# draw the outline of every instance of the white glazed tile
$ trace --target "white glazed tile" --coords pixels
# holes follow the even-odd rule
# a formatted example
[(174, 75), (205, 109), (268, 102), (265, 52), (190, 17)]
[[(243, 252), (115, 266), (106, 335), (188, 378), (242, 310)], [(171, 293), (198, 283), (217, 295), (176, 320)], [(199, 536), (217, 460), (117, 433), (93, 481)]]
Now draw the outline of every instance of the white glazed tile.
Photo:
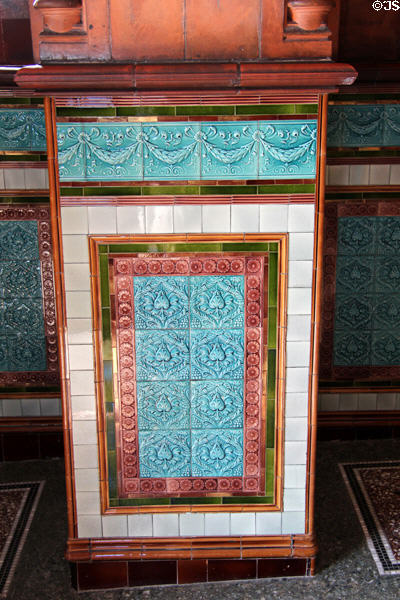
[(4, 169), (1, 169), (0, 167), (0, 189), (4, 189), (5, 187), (4, 173)]
[(310, 261), (289, 261), (289, 265), (288, 284), (289, 288), (297, 287), (302, 288), (311, 288), (312, 284), (313, 270), (313, 263), (310, 259)]
[(286, 363), (288, 367), (300, 367), (309, 365), (310, 355), (310, 342), (287, 342), (286, 351), (287, 349), (287, 361)]
[(131, 206), (121, 206), (117, 207), (117, 234), (128, 234), (145, 233), (145, 210), (144, 206), (129, 205)]
[(306, 464), (302, 465), (286, 465), (285, 470), (285, 476), (284, 483), (285, 489), (296, 488), (305, 488), (306, 482)]
[(90, 291), (90, 272), (88, 264), (83, 263), (81, 264), (65, 264), (64, 269), (65, 287), (66, 291)]
[(179, 526), (180, 536), (204, 536), (205, 524), (204, 513), (192, 513), (188, 513), (180, 514), (179, 519)]
[(205, 513), (205, 536), (226, 536), (230, 535), (230, 513)]
[(91, 344), (93, 340), (92, 324), (91, 319), (72, 318), (67, 320), (67, 326), (68, 338), (69, 344)]
[(300, 418), (287, 418), (285, 425), (285, 439), (288, 441), (305, 441), (307, 438), (308, 427), (307, 418), (302, 417)]
[(357, 410), (358, 406), (358, 394), (356, 393), (340, 393), (339, 398), (339, 410)]
[(289, 233), (289, 261), (313, 261), (314, 243), (314, 233)]
[(305, 512), (284, 512), (282, 515), (282, 534), (305, 534)]
[(162, 233), (173, 233), (173, 206), (145, 206), (146, 218), (146, 233), (151, 233), (155, 234)]
[(329, 165), (328, 170), (328, 184), (336, 186), (349, 185), (349, 165)]
[(313, 204), (293, 204), (289, 205), (288, 222), (288, 232), (313, 232), (314, 230), (315, 209)]
[(77, 492), (99, 492), (99, 474), (97, 469), (75, 469), (75, 486)]
[(376, 410), (377, 406), (377, 393), (359, 393), (358, 396), (358, 410), (365, 410), (369, 411), (372, 410)]
[(302, 417), (307, 416), (308, 412), (308, 393), (286, 393), (286, 417)]
[(295, 511), (299, 512), (305, 510), (305, 489), (284, 489), (284, 511)]
[(74, 445), (87, 445), (85, 444), (94, 445), (97, 443), (97, 430), (96, 421), (88, 420), (73, 420), (73, 437)]
[(3, 417), (3, 408), (2, 401), (0, 398), (0, 417)]
[(36, 398), (22, 398), (21, 401), (22, 416), (41, 416), (40, 407), (40, 399)]
[(48, 170), (46, 169), (44, 173), (45, 179), (45, 188), (48, 189), (49, 187), (49, 179)]
[(255, 535), (255, 513), (245, 512), (241, 513), (231, 513), (231, 535)]
[(259, 232), (259, 205), (237, 205), (232, 205), (231, 210), (231, 232)]
[(289, 314), (287, 321), (287, 341), (306, 341), (310, 340), (311, 334), (311, 315), (293, 315)]
[(202, 228), (202, 206), (198, 205), (179, 205), (174, 207), (174, 233), (190, 233), (201, 232)]
[(27, 190), (45, 189), (47, 188), (45, 175), (48, 169), (33, 168), (25, 169), (25, 186)]
[(138, 514), (136, 515), (128, 515), (128, 533), (129, 537), (153, 537), (153, 514)]
[(390, 164), (383, 165), (385, 164), (370, 164), (370, 170), (369, 185), (389, 185), (390, 179)]
[(263, 205), (260, 205), (260, 231), (275, 233), (284, 233), (288, 231), (288, 205), (280, 204), (267, 204)]
[(69, 358), (70, 370), (90, 370), (94, 368), (94, 360), (93, 345), (79, 345), (69, 345)]
[(256, 535), (281, 535), (281, 512), (261, 512), (256, 514)]
[(63, 235), (63, 257), (65, 263), (89, 263), (88, 240), (86, 235)]
[(76, 492), (76, 497), (77, 511), (78, 515), (96, 515), (100, 513), (100, 501), (98, 492)]
[(116, 206), (89, 206), (88, 211), (89, 233), (92, 234), (113, 234), (117, 233), (116, 218)]
[(337, 411), (339, 408), (339, 393), (323, 393), (319, 395), (320, 409), (322, 411)]
[(98, 450), (97, 445), (74, 445), (74, 465), (76, 469), (98, 469)]
[(22, 411), (21, 400), (19, 399), (3, 399), (3, 416), (6, 417), (22, 416)]
[(287, 393), (298, 392), (308, 392), (309, 374), (309, 369), (300, 367), (288, 367), (286, 370), (286, 389)]
[(172, 537), (179, 536), (179, 525), (178, 514), (162, 514), (158, 513), (153, 515), (153, 529), (155, 537)]
[(102, 518), (102, 533), (103, 537), (127, 537), (128, 533), (127, 515), (103, 515)]
[(71, 399), (72, 412), (72, 416), (73, 420), (96, 420), (96, 400), (95, 396), (72, 396)]
[(68, 234), (88, 234), (88, 208), (85, 206), (75, 206), (71, 207), (61, 207), (62, 231), (63, 235)]
[(66, 298), (67, 318), (87, 318), (91, 317), (91, 299), (89, 291), (66, 291)]
[(19, 168), (13, 168), (9, 169), (4, 169), (4, 173), (5, 189), (26, 189), (25, 184), (25, 169)]
[(72, 396), (94, 396), (94, 371), (73, 371), (70, 373), (71, 393)]
[(312, 291), (310, 288), (288, 288), (288, 315), (311, 315), (311, 311)]
[(369, 164), (363, 165), (350, 165), (350, 185), (368, 185), (369, 181)]
[(307, 460), (307, 443), (298, 441), (289, 441), (285, 443), (285, 465), (305, 465)]
[(377, 409), (380, 410), (395, 410), (396, 406), (396, 393), (392, 393), (388, 392), (389, 393), (378, 393), (377, 396)]
[(223, 233), (230, 232), (231, 215), (230, 211), (231, 207), (227, 204), (225, 205), (203, 205), (203, 232), (208, 233), (212, 233), (216, 232)]
[(393, 185), (399, 185), (400, 183), (400, 164), (392, 164), (390, 170), (390, 184)]
[(88, 515), (78, 515), (78, 537), (83, 538), (96, 538), (101, 537), (102, 533), (102, 525), (100, 516)]
[(41, 416), (62, 416), (61, 400), (60, 398), (40, 398), (40, 412)]

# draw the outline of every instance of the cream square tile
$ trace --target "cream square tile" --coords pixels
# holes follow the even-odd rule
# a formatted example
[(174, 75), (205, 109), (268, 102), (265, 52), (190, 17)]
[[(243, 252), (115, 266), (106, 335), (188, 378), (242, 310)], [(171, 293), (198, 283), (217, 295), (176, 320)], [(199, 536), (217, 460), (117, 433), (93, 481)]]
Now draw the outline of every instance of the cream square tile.
[(88, 264), (83, 263), (81, 264), (64, 264), (64, 271), (65, 287), (66, 291), (90, 291), (90, 273)]
[(330, 165), (328, 171), (328, 184), (337, 186), (348, 185), (349, 183), (349, 172), (350, 170), (348, 165)]
[(286, 363), (288, 367), (300, 367), (309, 365), (310, 357), (310, 342), (287, 342), (287, 359)]
[(289, 204), (288, 229), (289, 232), (313, 232), (314, 230), (315, 209), (313, 204)]
[(277, 512), (264, 512), (262, 513), (256, 513), (256, 535), (281, 535), (281, 513)]
[(172, 537), (179, 536), (179, 523), (178, 514), (162, 514), (158, 513), (153, 515), (153, 529), (155, 537)]
[(69, 362), (71, 371), (76, 370), (89, 370), (94, 369), (94, 358), (93, 345), (70, 345), (68, 350), (69, 354)]
[(153, 514), (138, 514), (136, 515), (128, 515), (128, 533), (129, 537), (153, 537)]
[(295, 287), (304, 288), (311, 288), (312, 284), (313, 270), (313, 263), (310, 259), (309, 261), (289, 261), (289, 267), (288, 284), (289, 288)]
[(72, 396), (93, 396), (95, 392), (94, 391), (94, 371), (73, 371), (70, 373), (71, 393)]
[(127, 515), (106, 515), (102, 517), (102, 529), (103, 537), (128, 537), (128, 532)]
[(63, 255), (65, 263), (89, 263), (88, 240), (87, 235), (63, 235)]
[(285, 444), (285, 465), (293, 465), (306, 464), (307, 460), (307, 443), (300, 441), (286, 441)]
[(249, 204), (241, 205), (232, 205), (231, 210), (231, 232), (259, 232), (259, 205), (253, 205)]
[(250, 513), (247, 512), (243, 513), (231, 513), (231, 535), (255, 535), (255, 513)]
[(361, 410), (368, 410), (366, 411), (376, 410), (377, 406), (377, 393), (359, 393), (358, 396), (358, 409)]
[(308, 412), (308, 393), (286, 393), (286, 417), (298, 417), (307, 416)]
[(62, 231), (63, 235), (68, 234), (88, 234), (88, 214), (86, 206), (74, 206), (72, 207), (62, 207), (61, 209)]
[(309, 371), (307, 368), (295, 367), (290, 367), (286, 369), (286, 389), (287, 393), (298, 392), (308, 392), (309, 375)]
[(4, 169), (1, 169), (0, 167), (0, 189), (4, 189), (5, 187), (4, 173)]
[(339, 393), (324, 393), (319, 395), (319, 398), (321, 411), (335, 411), (339, 409)]
[(74, 464), (76, 469), (98, 469), (98, 452), (97, 445), (74, 445)]
[(221, 233), (230, 232), (231, 222), (231, 207), (227, 203), (226, 205), (203, 205), (203, 232), (208, 233), (220, 232)]
[(205, 522), (204, 513), (199, 513), (188, 513), (180, 514), (179, 518), (180, 536), (204, 536), (205, 526)]
[(73, 420), (96, 420), (96, 400), (95, 396), (76, 396), (71, 396), (72, 416)]
[(26, 168), (25, 171), (25, 186), (27, 190), (46, 189), (47, 187), (45, 174), (46, 176), (47, 169), (33, 168)]
[(40, 399), (36, 398), (22, 398), (21, 401), (22, 416), (40, 416)]
[(92, 344), (93, 340), (92, 325), (91, 319), (72, 318), (74, 319), (67, 319), (67, 328), (68, 338), (69, 344)]
[(173, 233), (173, 206), (145, 206), (146, 220), (146, 233)]
[(339, 398), (339, 410), (357, 410), (358, 406), (358, 394), (356, 393), (340, 393)]
[(97, 469), (75, 469), (75, 484), (77, 492), (99, 492), (99, 474)]
[(77, 511), (78, 515), (96, 515), (100, 513), (100, 500), (98, 492), (77, 492), (76, 495)]
[(312, 293), (310, 288), (288, 288), (288, 315), (311, 315), (311, 309)]
[(388, 392), (390, 393), (378, 393), (377, 396), (377, 409), (380, 410), (395, 410), (396, 408), (396, 393), (392, 393)]
[(198, 205), (178, 205), (174, 207), (174, 233), (180, 233), (201, 232), (202, 222), (202, 206)]
[(116, 215), (116, 206), (89, 206), (88, 211), (89, 233), (92, 234), (112, 234), (117, 232)]
[(89, 291), (66, 291), (66, 296), (67, 318), (91, 318), (91, 299)]
[(288, 441), (303, 441), (307, 440), (307, 434), (308, 430), (307, 425), (307, 418), (303, 417), (297, 418), (287, 418), (285, 425), (285, 439)]
[(3, 399), (2, 403), (3, 407), (3, 416), (6, 417), (22, 416), (22, 409), (21, 400), (16, 398), (17, 399)]
[(2, 401), (0, 398), (0, 417), (4, 416), (3, 415), (3, 408)]
[(85, 444), (94, 445), (97, 443), (97, 428), (96, 421), (86, 420), (73, 420), (73, 437), (74, 445), (87, 445)]
[(78, 515), (78, 537), (83, 538), (102, 537), (102, 525), (100, 516), (88, 515)]
[(309, 341), (311, 336), (311, 315), (288, 315), (287, 324), (287, 341)]
[(397, 393), (396, 396), (396, 410), (400, 410), (400, 393)]
[(230, 513), (205, 513), (205, 536), (226, 536), (230, 535)]
[(266, 204), (264, 205), (260, 205), (260, 231), (264, 232), (279, 233), (284, 233), (288, 231), (288, 205), (280, 204)]
[(121, 206), (117, 207), (117, 233), (122, 234), (145, 233), (145, 210), (144, 206), (130, 205), (132, 206)]
[(313, 258), (314, 244), (314, 233), (290, 233), (289, 238), (289, 261), (303, 261), (301, 260), (311, 261)]
[(305, 489), (284, 489), (284, 511), (305, 511)]
[(26, 189), (25, 182), (25, 169), (21, 168), (12, 168), (10, 169), (4, 169), (5, 189)]
[(350, 185), (368, 185), (369, 181), (369, 165), (350, 165)]
[(392, 164), (390, 167), (390, 184), (393, 185), (399, 185), (400, 183), (400, 164)]
[(285, 489), (296, 488), (305, 488), (306, 482), (306, 465), (286, 465), (285, 470), (284, 485)]
[(383, 165), (385, 164), (370, 164), (370, 170), (369, 185), (389, 185), (390, 179), (390, 164)]
[(282, 515), (282, 534), (305, 534), (305, 512), (284, 512)]

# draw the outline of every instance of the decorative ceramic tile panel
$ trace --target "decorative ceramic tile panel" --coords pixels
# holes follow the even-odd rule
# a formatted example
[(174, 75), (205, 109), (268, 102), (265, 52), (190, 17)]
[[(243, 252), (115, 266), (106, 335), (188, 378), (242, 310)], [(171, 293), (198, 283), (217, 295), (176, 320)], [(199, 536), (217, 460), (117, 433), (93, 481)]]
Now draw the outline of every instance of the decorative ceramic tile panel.
[(316, 147), (317, 121), (309, 120), (241, 121), (137, 123), (57, 123), (58, 151), (60, 179), (64, 181), (106, 181), (129, 180), (133, 181), (176, 180), (230, 180), (314, 178), (316, 165)]
[(0, 207), (0, 381), (3, 385), (36, 384), (56, 384), (58, 380), (58, 357), (57, 346), (50, 227), (49, 207), (16, 205)]
[(375, 104), (373, 105), (341, 105), (330, 106), (328, 110), (328, 126), (327, 145), (333, 147), (400, 146), (400, 104)]
[(260, 467), (263, 463), (262, 432), (260, 419), (262, 398), (261, 372), (262, 364), (262, 293), (264, 282), (264, 256), (206, 254), (192, 254), (121, 257), (115, 256), (112, 260), (114, 277), (116, 326), (116, 345), (119, 368), (118, 394), (121, 405), (117, 435), (121, 483), (120, 496), (131, 498), (147, 496), (201, 496), (217, 492), (247, 495), (264, 493), (265, 480)]
[(41, 151), (46, 151), (46, 136), (44, 112), (42, 109), (2, 109), (0, 112), (0, 150)]

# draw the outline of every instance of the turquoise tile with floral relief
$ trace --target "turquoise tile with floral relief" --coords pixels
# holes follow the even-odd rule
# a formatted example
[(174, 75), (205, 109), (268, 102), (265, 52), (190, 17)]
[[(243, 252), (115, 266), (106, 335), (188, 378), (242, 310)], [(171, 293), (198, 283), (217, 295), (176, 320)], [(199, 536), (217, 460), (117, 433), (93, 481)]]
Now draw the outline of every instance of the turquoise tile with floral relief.
[(389, 294), (386, 293), (382, 294), (376, 294), (375, 299), (372, 326), (373, 330), (383, 330), (389, 332), (396, 332), (400, 331), (400, 296), (398, 292)]
[(0, 109), (0, 151), (46, 151), (46, 133), (44, 113), (43, 109), (31, 109), (27, 108), (11, 109)]
[(338, 220), (338, 255), (343, 255), (348, 254), (358, 256), (374, 255), (375, 251), (375, 244), (376, 234), (375, 219), (370, 217), (343, 217)]
[(389, 330), (372, 330), (371, 349), (371, 364), (376, 365), (396, 365), (400, 364), (400, 335), (398, 332)]
[(376, 231), (376, 254), (381, 255), (387, 255), (398, 256), (400, 252), (400, 217), (370, 217), (371, 227), (374, 227)]
[(371, 293), (374, 291), (375, 283), (374, 263), (369, 256), (338, 255), (336, 265), (336, 288), (338, 292), (352, 294), (356, 291), (361, 291), (364, 293)]
[(188, 430), (177, 431), (168, 430), (164, 431), (147, 431), (143, 432), (139, 431), (139, 448), (140, 476), (144, 478), (169, 477), (182, 477), (189, 476), (191, 472), (190, 433)]
[(35, 298), (8, 298), (0, 301), (2, 306), (3, 322), (2, 321), (3, 330), (7, 335), (17, 332), (26, 335), (32, 336), (37, 338), (44, 337), (44, 325), (42, 300)]
[(190, 320), (191, 328), (196, 329), (223, 329), (244, 328), (244, 276), (220, 276), (194, 276), (190, 277)]
[(259, 122), (259, 137), (260, 143), (258, 176), (263, 179), (275, 178), (286, 179), (313, 178), (316, 173), (317, 120), (297, 121), (276, 121), (268, 123)]
[(375, 259), (375, 290), (378, 292), (397, 292), (400, 288), (400, 257), (394, 255), (392, 256), (377, 256)]
[(384, 105), (336, 105), (328, 107), (327, 145), (332, 147), (371, 146), (376, 146), (383, 145), (383, 141), (385, 110)]
[(181, 430), (190, 428), (190, 388), (189, 381), (164, 381), (160, 382), (150, 381), (137, 381), (138, 426), (140, 431), (163, 430)]
[(173, 381), (189, 379), (190, 366), (189, 353), (189, 336), (188, 331), (165, 331), (159, 330), (155, 331), (137, 330), (135, 336), (137, 377), (138, 381), (159, 380)]
[(28, 260), (22, 261), (6, 261), (0, 262), (0, 297), (5, 298), (42, 298), (41, 272), (40, 260), (32, 261)]
[(193, 122), (179, 123), (142, 123), (143, 163), (143, 180), (194, 180), (199, 179), (200, 167), (200, 127), (198, 123)]
[(237, 121), (235, 122), (201, 122), (201, 179), (229, 179), (233, 180), (254, 179), (258, 177), (258, 156), (259, 152), (258, 131), (258, 121)]
[(61, 181), (84, 181), (87, 179), (86, 170), (86, 144), (90, 137), (90, 130), (86, 130), (83, 123), (69, 123), (63, 124), (59, 123), (57, 126), (57, 142), (58, 154), (59, 176)]
[[(189, 292), (188, 277), (180, 276), (153, 277), (134, 277), (134, 296), (135, 328), (138, 330), (144, 329), (148, 330), (161, 329), (188, 329), (189, 325)], [(155, 261), (154, 265), (159, 265)]]
[(242, 379), (244, 375), (244, 333), (243, 329), (219, 330), (214, 329), (209, 331), (205, 330), (191, 330), (190, 339), (190, 348), (191, 362), (190, 366), (191, 374), (191, 379), (196, 380), (233, 379)]
[(36, 221), (0, 221), (0, 261), (15, 260), (32, 260), (39, 259), (38, 230), (38, 225)]
[(8, 371), (39, 371), (46, 370), (47, 367), (46, 352), (45, 344), (43, 342), (43, 338), (35, 338), (31, 336), (28, 338), (22, 335), (10, 336), (7, 338), (8, 352)]
[(355, 332), (343, 330), (335, 330), (334, 339), (334, 365), (371, 365), (371, 336), (370, 331), (365, 332), (363, 330)]
[(388, 104), (384, 106), (384, 121), (383, 144), (385, 146), (400, 146), (400, 106), (397, 104)]
[(215, 380), (211, 381), (191, 381), (191, 428), (194, 429), (226, 429), (243, 428), (243, 380), (238, 380), (226, 381)]
[(194, 429), (191, 434), (192, 448), (192, 475), (200, 477), (231, 477), (243, 475), (243, 430), (239, 429), (226, 429), (200, 430)]

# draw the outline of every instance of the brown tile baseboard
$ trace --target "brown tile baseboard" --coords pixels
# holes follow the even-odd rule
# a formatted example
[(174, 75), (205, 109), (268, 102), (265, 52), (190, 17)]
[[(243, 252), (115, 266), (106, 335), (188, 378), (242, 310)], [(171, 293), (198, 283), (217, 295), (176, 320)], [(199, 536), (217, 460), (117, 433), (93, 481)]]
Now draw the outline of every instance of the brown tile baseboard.
[(400, 411), (327, 411), (319, 412), (318, 417), (318, 441), (344, 440), (371, 439), (388, 438), (396, 438), (400, 437)]

